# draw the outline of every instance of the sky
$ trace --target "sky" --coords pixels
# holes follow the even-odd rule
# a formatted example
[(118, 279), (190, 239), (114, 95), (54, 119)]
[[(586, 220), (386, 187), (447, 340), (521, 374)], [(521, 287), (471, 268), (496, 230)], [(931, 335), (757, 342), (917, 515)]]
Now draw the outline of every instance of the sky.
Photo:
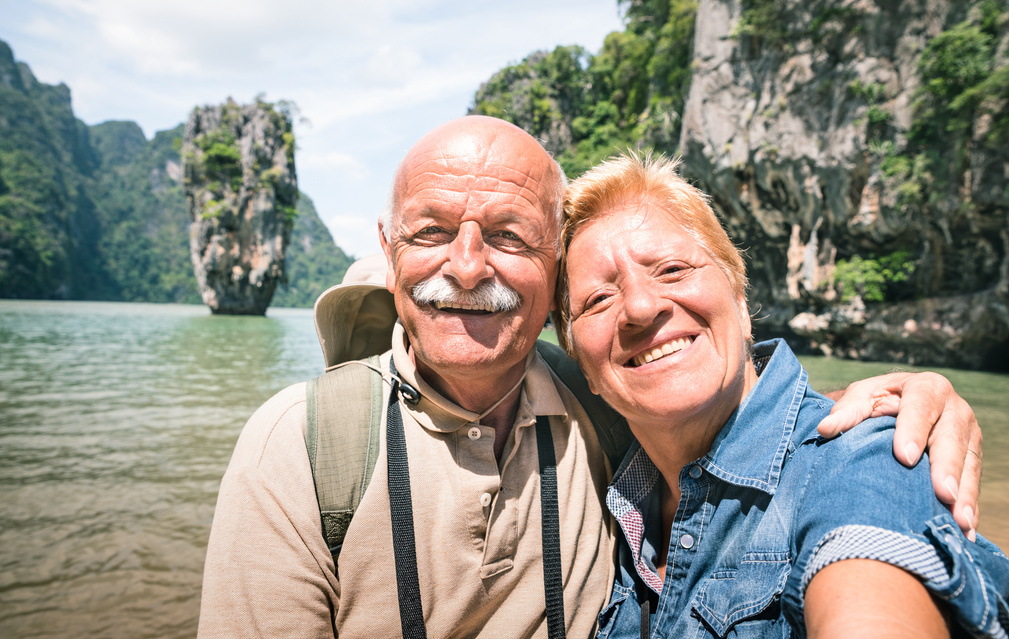
[(466, 112), (479, 85), (506, 65), (517, 63), (534, 51), (575, 44), (597, 53), (607, 33), (623, 28), (616, 0), (81, 0), (0, 0), (0, 38), (12, 47), (15, 59), (27, 63), (40, 82), (70, 86), (75, 115), (89, 125), (115, 119), (137, 121), (148, 137), (185, 121), (194, 106), (221, 103), (229, 97), (246, 104), (262, 94), (267, 101), (290, 100), (298, 106), (296, 165), (300, 189), (311, 198), (340, 248), (357, 257), (378, 252), (377, 217), (386, 201), (394, 170), (409, 147), (427, 131)]

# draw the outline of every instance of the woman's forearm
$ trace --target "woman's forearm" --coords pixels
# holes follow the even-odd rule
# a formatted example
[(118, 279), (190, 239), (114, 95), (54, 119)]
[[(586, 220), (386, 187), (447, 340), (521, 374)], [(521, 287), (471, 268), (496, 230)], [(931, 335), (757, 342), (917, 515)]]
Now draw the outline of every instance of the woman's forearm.
[(949, 638), (950, 634), (942, 612), (919, 580), (909, 573), (892, 565), (872, 560), (854, 559), (834, 563), (821, 570), (811, 581), (805, 593), (804, 614), (808, 636), (812, 639), (860, 637), (893, 638)]

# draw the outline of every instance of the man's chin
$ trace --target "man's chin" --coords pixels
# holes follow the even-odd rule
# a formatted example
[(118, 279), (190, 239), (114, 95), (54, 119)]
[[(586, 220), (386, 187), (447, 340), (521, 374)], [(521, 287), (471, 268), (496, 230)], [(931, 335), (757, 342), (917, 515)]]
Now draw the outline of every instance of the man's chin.
[[(526, 344), (521, 335), (502, 329), (500, 325), (485, 327), (468, 325), (469, 330), (453, 331), (439, 331), (433, 339), (416, 341), (412, 341), (416, 355), (437, 373), (457, 375), (461, 373), (481, 377), (491, 374), (499, 374), (525, 357), (535, 340)], [(487, 328), (486, 332), (478, 329)]]

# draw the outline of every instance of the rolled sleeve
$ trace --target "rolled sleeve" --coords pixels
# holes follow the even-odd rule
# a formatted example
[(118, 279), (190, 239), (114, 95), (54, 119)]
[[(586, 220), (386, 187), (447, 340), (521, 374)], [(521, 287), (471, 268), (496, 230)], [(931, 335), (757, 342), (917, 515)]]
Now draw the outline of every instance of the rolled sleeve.
[(872, 419), (835, 440), (806, 443), (795, 455), (812, 454), (817, 456), (804, 480), (803, 496), (796, 511), (794, 546), (796, 561), (783, 598), (800, 624), (806, 587), (818, 572), (834, 562), (851, 559), (869, 559), (891, 564), (916, 576), (933, 596), (945, 603), (949, 613), (963, 629), (975, 636), (1007, 637), (1009, 613), (1004, 595), (1009, 591), (1009, 561), (995, 546), (980, 538), (978, 544), (968, 541), (933, 492), (927, 456), (911, 470), (900, 465), (892, 455), (893, 419)]

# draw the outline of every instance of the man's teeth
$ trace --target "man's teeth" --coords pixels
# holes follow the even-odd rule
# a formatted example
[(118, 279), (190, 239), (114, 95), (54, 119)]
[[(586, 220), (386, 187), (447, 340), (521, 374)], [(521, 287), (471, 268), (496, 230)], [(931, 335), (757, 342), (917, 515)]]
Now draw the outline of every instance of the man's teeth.
[(660, 359), (665, 356), (675, 353), (688, 347), (693, 341), (693, 337), (684, 337), (675, 339), (654, 348), (633, 358), (632, 362), (635, 367)]
[(462, 310), (471, 310), (493, 312), (493, 309), (485, 305), (473, 305), (453, 302), (449, 303), (434, 302), (434, 306), (439, 310), (453, 309)]

